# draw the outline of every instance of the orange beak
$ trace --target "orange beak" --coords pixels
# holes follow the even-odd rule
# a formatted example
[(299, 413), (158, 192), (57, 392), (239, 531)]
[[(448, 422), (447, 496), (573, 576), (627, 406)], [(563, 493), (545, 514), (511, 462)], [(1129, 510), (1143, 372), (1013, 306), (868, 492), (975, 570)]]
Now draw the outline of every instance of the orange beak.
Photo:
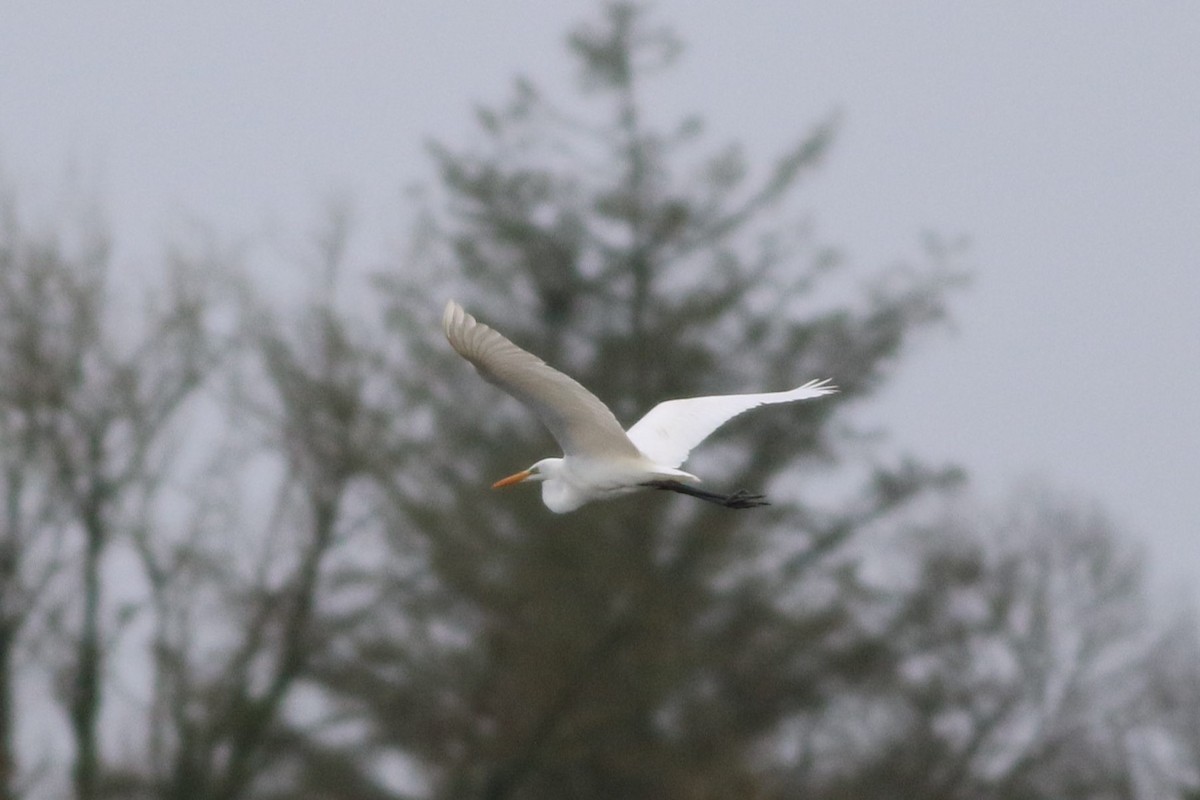
[(493, 490), (517, 484), (529, 478), (532, 474), (532, 470), (525, 470), (509, 476), (495, 482), (492, 486)]

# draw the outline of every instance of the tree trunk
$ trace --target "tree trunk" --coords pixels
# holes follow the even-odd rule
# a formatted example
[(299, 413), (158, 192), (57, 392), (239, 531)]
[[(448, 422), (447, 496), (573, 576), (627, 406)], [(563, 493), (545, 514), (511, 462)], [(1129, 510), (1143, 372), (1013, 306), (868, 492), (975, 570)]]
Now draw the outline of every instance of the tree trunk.
[(16, 630), (5, 620), (0, 619), (0, 800), (17, 800), (14, 787), (16, 766), (13, 737), (14, 708), (13, 703), (13, 648), (15, 644)]
[(99, 625), (100, 603), (100, 566), (104, 535), (98, 509), (93, 507), (86, 510), (83, 519), (87, 541), (83, 569), (83, 621), (77, 648), (76, 673), (70, 705), (71, 726), (76, 749), (76, 761), (73, 772), (76, 800), (94, 800), (97, 796), (98, 753), (96, 731), (100, 700), (100, 640)]

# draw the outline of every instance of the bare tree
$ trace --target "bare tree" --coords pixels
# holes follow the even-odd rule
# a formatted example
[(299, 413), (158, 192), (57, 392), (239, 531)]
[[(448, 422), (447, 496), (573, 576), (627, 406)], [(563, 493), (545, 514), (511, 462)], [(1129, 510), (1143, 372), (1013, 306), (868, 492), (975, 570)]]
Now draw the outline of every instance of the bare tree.
[(1148, 665), (1149, 707), (1142, 720), (1141, 753), (1144, 764), (1139, 776), (1149, 789), (1162, 796), (1171, 793), (1182, 800), (1200, 799), (1200, 621), (1190, 609), (1169, 627), (1155, 651), (1155, 657)]
[[(53, 641), (60, 691), (74, 747), (74, 795), (82, 800), (100, 797), (102, 772), (98, 719), (103, 705), (107, 653), (121, 626), (121, 614), (105, 598), (106, 554), (146, 517), (156, 475), (170, 458), (171, 426), (183, 404), (196, 392), (213, 361), (204, 328), (204, 305), (198, 283), (177, 272), (144, 307), (118, 307), (106, 241), (99, 235), (88, 235), (76, 254), (52, 238), (39, 239), (23, 232), (13, 215), (5, 226), (0, 296), (3, 403), (0, 420), (5, 436), (7, 514), (1, 549), (7, 578), (3, 592), (5, 643), (11, 648), (13, 633), (35, 604), (46, 606), (42, 637)], [(52, 556), (39, 562), (29, 550), (45, 536), (58, 547)], [(11, 748), (2, 758), (11, 765)]]
[[(318, 241), (320, 288), (312, 302), (295, 312), (265, 305), (242, 283), (237, 348), (218, 410), (226, 433), (206, 480), (208, 489), (187, 529), (172, 541), (145, 539), (139, 550), (150, 584), (154, 622), (154, 688), (150, 766), (131, 764), (121, 788), (147, 797), (222, 800), (270, 794), (274, 776), (301, 749), (292, 731), (290, 709), (310, 716), (320, 705), (293, 700), (302, 688), (310, 659), (327, 645), (317, 611), (338, 601), (327, 573), (348, 540), (357, 542), (367, 506), (356, 484), (395, 453), (389, 449), (397, 416), (379, 403), (385, 375), (363, 329), (337, 308), (336, 291), (349, 220), (335, 213)], [(273, 487), (269, 493), (247, 498), (246, 487)]]
[(851, 692), (832, 707), (825, 741), (841, 743), (826, 764), (834, 778), (807, 787), (813, 797), (846, 798), (922, 797), (955, 800), (1080, 797), (1134, 800), (1138, 797), (1128, 739), (1144, 722), (1146, 667), (1155, 652), (1139, 560), (1099, 512), (1043, 494), (1017, 497), (999, 521), (967, 514), (948, 517), (899, 539), (906, 555), (898, 557), (896, 575), (911, 574), (908, 584), (888, 591), (897, 595), (887, 637), (896, 653), (896, 672), (864, 695)]
[(51, 257), (31, 241), (20, 228), (14, 208), (6, 204), (0, 230), (0, 402), (0, 461), (2, 468), (4, 511), (0, 537), (0, 798), (7, 800), (18, 797), (18, 766), (15, 751), (16, 721), (15, 717), (16, 665), (21, 637), (37, 613), (44, 610), (51, 593), (52, 579), (63, 568), (62, 532), (65, 522), (55, 503), (50, 455), (45, 440), (45, 391), (36, 362), (39, 323), (35, 317), (45, 277), (37, 264)]

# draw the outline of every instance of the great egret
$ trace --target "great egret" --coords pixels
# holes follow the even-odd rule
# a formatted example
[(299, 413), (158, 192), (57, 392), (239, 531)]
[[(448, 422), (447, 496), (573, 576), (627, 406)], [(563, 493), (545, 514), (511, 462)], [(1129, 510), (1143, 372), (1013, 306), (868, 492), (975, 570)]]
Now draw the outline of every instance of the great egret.
[(496, 489), (529, 480), (542, 482), (543, 503), (553, 512), (566, 513), (596, 499), (614, 497), (647, 488), (675, 491), (734, 509), (765, 505), (764, 497), (740, 491), (725, 496), (694, 487), (701, 479), (679, 468), (694, 447), (734, 416), (760, 405), (811, 399), (837, 391), (827, 380), (815, 380), (788, 391), (676, 399), (659, 403), (626, 432), (609, 409), (590, 391), (468, 314), (461, 306), (452, 300), (444, 307), (443, 330), (452, 347), (475, 366), (481, 376), (532, 408), (563, 449), (563, 458), (544, 458), (527, 469), (495, 482)]

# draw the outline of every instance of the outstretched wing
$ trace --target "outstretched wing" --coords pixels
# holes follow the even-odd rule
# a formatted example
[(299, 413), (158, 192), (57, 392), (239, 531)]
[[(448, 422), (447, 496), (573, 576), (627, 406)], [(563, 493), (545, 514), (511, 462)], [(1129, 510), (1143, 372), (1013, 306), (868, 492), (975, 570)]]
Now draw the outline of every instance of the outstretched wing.
[(815, 380), (789, 391), (702, 397), (665, 401), (654, 407), (627, 431), (628, 437), (641, 452), (657, 463), (665, 466), (678, 467), (685, 461), (691, 450), (727, 421), (744, 412), (761, 405), (790, 402), (818, 397), (835, 392), (836, 388), (826, 380)]
[(443, 330), (452, 347), (474, 365), (483, 378), (501, 388), (531, 408), (550, 431), (566, 455), (637, 457), (638, 452), (610, 410), (594, 395), (575, 380), (545, 364), (540, 358), (518, 347), (498, 332), (479, 322), (454, 301), (448, 301), (443, 318)]

